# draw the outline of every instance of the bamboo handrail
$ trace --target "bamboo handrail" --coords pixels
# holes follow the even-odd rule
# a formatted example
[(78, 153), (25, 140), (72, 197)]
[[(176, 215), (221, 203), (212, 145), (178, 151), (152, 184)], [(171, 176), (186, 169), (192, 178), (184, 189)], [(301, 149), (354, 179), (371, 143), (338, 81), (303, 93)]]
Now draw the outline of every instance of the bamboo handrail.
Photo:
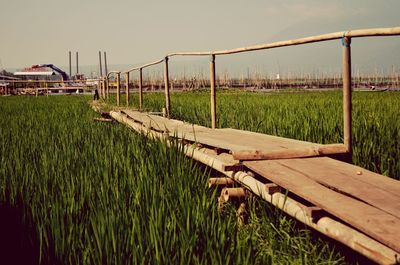
[(201, 52), (181, 52), (169, 53), (167, 56), (169, 57), (178, 55), (185, 56), (192, 56), (219, 55), (225, 55), (246, 52), (268, 49), (280, 47), (299, 45), (303, 44), (319, 42), (340, 39), (344, 37), (355, 38), (362, 37), (385, 36), (389, 36), (400, 35), (400, 27), (394, 27), (390, 28), (382, 28), (362, 29), (346, 31), (343, 31), (325, 34), (313, 36), (290, 40), (274, 42), (273, 43), (263, 44), (232, 49), (228, 50), (211, 51)]
[(160, 59), (162, 60), (159, 60), (146, 64), (136, 67), (130, 69), (124, 72), (127, 73), (137, 70), (141, 69), (154, 65), (161, 63), (165, 60), (164, 59)]
[(167, 57), (180, 56), (205, 56), (209, 55), (208, 56), (212, 55), (212, 52), (174, 52), (176, 53), (171, 53), (167, 54)]
[(118, 71), (110, 71), (107, 73), (107, 77), (108, 79), (110, 75), (113, 74), (119, 74), (122, 72)]
[(215, 105), (216, 100), (215, 95), (215, 55), (224, 55), (247, 52), (282, 47), (334, 40), (342, 38), (343, 54), (342, 62), (343, 60), (343, 101), (344, 123), (344, 142), (351, 162), (352, 151), (351, 114), (351, 65), (350, 48), (351, 38), (381, 36), (389, 36), (400, 35), (400, 27), (392, 27), (390, 28), (379, 28), (361, 29), (337, 32), (319, 35), (289, 40), (257, 45), (226, 50), (199, 52), (177, 52), (167, 54), (163, 59), (127, 70), (125, 73), (128, 74), (132, 71), (141, 70), (146, 67), (158, 64), (164, 61), (166, 65), (164, 77), (165, 81), (166, 104), (167, 112), (170, 108), (169, 96), (168, 67), (168, 58), (174, 56), (211, 56), (210, 72), (211, 96), (211, 104), (212, 128), (216, 128), (216, 109)]
[(337, 32), (314, 36), (297, 39), (284, 41), (275, 42), (271, 43), (239, 48), (228, 50), (215, 51), (213, 54), (218, 55), (224, 55), (245, 52), (267, 49), (275, 48), (280, 47), (291, 46), (304, 44), (340, 39), (344, 37), (354, 38), (361, 37), (386, 36), (400, 35), (400, 27), (396, 27), (392, 28), (385, 28), (363, 29)]

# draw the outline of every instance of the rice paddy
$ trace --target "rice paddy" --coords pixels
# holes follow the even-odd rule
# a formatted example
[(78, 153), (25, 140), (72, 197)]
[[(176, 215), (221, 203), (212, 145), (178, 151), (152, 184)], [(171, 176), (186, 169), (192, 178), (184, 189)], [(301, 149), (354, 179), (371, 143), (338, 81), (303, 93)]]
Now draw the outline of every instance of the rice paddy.
[[(235, 208), (230, 204), (221, 216), (216, 205), (216, 191), (207, 187), (207, 180), (211, 172), (203, 169), (180, 153), (177, 145), (168, 148), (166, 144), (137, 134), (120, 124), (96, 123), (92, 119), (97, 115), (88, 106), (89, 97), (58, 96), (54, 97), (14, 97), (0, 98), (0, 207), (2, 236), (0, 250), (3, 263), (44, 264), (341, 264), (346, 262), (333, 246), (314, 236), (308, 230), (298, 226), (289, 218), (255, 198), (248, 200), (249, 224), (242, 226), (238, 225)], [(272, 106), (266, 107), (269, 99), (252, 94), (234, 93), (219, 97), (219, 126), (251, 127), (252, 130), (261, 131), (271, 130), (276, 133), (296, 134), (299, 124), (294, 127), (272, 124), (274, 120), (284, 119), (288, 122), (300, 121), (302, 117), (293, 117), (285, 112), (297, 103), (294, 95), (272, 95), (275, 99), (288, 97), (290, 101), (283, 103), (271, 102)], [(202, 124), (208, 124), (207, 93), (174, 94), (172, 104), (174, 116)], [(310, 110), (297, 110), (305, 116), (308, 111), (315, 114), (306, 121), (302, 121), (305, 134), (296, 136), (305, 139), (318, 136), (319, 132), (310, 122), (321, 119), (324, 133), (334, 128), (335, 133), (322, 136), (316, 140), (323, 142), (340, 139), (340, 124), (336, 127), (329, 120), (334, 110), (318, 111), (311, 103), (303, 102), (306, 98), (316, 98), (313, 94), (305, 95), (296, 100), (302, 102)], [(145, 95), (146, 108), (160, 109), (162, 105), (161, 95)], [(382, 125), (378, 130), (392, 128), (390, 137), (398, 135), (398, 125), (387, 125), (377, 116)], [(333, 107), (340, 100), (337, 93), (328, 97)], [(281, 111), (283, 117), (274, 117), (273, 111)], [(398, 150), (392, 150), (391, 156), (398, 157)], [(374, 106), (380, 107), (385, 104), (380, 100)], [(14, 213), (14, 219), (10, 220), (10, 212)], [(392, 110), (389, 115), (395, 115), (397, 110)], [(336, 110), (338, 120), (341, 112)]]

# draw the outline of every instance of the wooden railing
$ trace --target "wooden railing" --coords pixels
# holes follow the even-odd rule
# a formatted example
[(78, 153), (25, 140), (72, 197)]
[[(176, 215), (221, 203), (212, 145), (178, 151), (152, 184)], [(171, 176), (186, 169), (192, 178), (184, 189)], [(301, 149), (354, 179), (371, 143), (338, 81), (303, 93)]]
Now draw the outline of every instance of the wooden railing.
[[(400, 35), (400, 27), (395, 27), (391, 28), (385, 28), (363, 29), (338, 32), (290, 40), (252, 46), (218, 51), (194, 52), (181, 52), (169, 53), (162, 59), (130, 69), (125, 71), (126, 79), (126, 105), (129, 106), (129, 73), (138, 70), (140, 74), (139, 77), (139, 109), (142, 109), (143, 102), (142, 87), (142, 70), (147, 67), (155, 65), (164, 62), (165, 103), (166, 114), (169, 118), (171, 110), (169, 84), (169, 77), (168, 58), (175, 56), (210, 56), (210, 84), (211, 120), (212, 128), (216, 128), (217, 113), (216, 104), (216, 91), (215, 72), (216, 66), (215, 61), (217, 56), (262, 50), (290, 46), (342, 39), (342, 68), (343, 90), (343, 106), (344, 128), (344, 143), (351, 158), (352, 150), (352, 95), (351, 86), (351, 38), (384, 36), (393, 36)], [(117, 102), (119, 105), (119, 86), (118, 88)], [(102, 93), (104, 98), (105, 94)]]
[[(83, 90), (93, 90), (94, 87), (97, 87), (100, 80), (99, 79), (83, 80), (70, 80), (66, 81), (60, 80), (22, 80), (20, 79), (16, 80), (7, 80), (8, 85), (5, 90), (5, 95), (15, 93), (35, 94), (37, 97), (41, 91), (49, 95), (49, 91), (68, 91), (80, 89)], [(89, 86), (88, 82), (93, 84), (90, 85)]]

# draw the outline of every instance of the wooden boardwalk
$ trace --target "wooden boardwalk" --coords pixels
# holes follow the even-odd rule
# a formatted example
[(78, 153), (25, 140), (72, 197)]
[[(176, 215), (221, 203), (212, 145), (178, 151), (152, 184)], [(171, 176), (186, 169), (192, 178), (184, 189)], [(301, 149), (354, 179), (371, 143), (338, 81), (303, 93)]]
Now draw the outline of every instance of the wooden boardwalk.
[[(150, 132), (159, 136), (177, 139), (186, 146), (194, 146), (198, 148), (207, 149), (214, 164), (208, 164), (222, 172), (227, 172), (226, 176), (233, 176), (239, 172), (250, 172), (264, 183), (272, 183), (280, 187), (301, 200), (299, 204), (318, 211), (321, 216), (326, 216), (347, 226), (390, 249), (387, 255), (393, 255), (391, 261), (382, 257), (384, 251), (371, 249), (365, 246), (349, 246), (379, 263), (394, 264), (400, 260), (400, 256), (394, 257), (400, 253), (400, 182), (353, 165), (329, 157), (317, 152), (305, 153), (304, 158), (299, 150), (319, 150), (323, 145), (234, 129), (214, 129), (135, 111), (126, 109), (110, 113), (113, 118), (128, 125), (138, 131)], [(271, 153), (279, 155), (271, 159), (264, 159), (258, 156), (261, 152), (265, 154)], [(234, 159), (242, 153), (254, 155), (241, 160)], [(284, 154), (294, 154), (294, 158), (287, 158)], [(283, 158), (278, 157), (283, 153)]]

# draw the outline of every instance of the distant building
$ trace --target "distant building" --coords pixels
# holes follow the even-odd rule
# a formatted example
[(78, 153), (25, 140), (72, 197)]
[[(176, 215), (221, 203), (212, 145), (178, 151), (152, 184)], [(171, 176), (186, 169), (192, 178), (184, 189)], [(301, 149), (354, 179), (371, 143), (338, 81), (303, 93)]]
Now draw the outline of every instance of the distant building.
[(61, 75), (60, 75), (51, 69), (47, 68), (26, 68), (20, 71), (14, 72), (14, 76), (17, 76), (25, 80), (60, 80), (62, 79)]

